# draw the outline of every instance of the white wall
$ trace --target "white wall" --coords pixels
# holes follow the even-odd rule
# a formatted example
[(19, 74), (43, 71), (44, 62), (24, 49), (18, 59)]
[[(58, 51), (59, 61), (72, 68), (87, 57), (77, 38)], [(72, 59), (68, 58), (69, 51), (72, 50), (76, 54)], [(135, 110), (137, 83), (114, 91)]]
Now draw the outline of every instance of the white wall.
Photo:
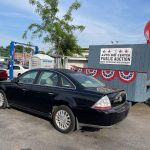
[(88, 61), (86, 60), (68, 60), (68, 65), (67, 63), (66, 69), (70, 69), (72, 65), (73, 66), (77, 66), (83, 68), (87, 67)]

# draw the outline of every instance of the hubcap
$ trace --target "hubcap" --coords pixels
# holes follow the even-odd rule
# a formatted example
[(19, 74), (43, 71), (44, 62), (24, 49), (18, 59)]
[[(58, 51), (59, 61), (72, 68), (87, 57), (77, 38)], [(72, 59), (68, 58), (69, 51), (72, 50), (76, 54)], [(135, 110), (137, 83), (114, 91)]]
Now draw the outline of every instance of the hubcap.
[(0, 93), (0, 107), (2, 107), (4, 103), (4, 97), (2, 93)]
[(71, 122), (70, 115), (68, 114), (69, 113), (64, 110), (60, 110), (56, 113), (55, 120), (55, 121), (57, 125), (60, 129), (65, 130), (69, 128)]

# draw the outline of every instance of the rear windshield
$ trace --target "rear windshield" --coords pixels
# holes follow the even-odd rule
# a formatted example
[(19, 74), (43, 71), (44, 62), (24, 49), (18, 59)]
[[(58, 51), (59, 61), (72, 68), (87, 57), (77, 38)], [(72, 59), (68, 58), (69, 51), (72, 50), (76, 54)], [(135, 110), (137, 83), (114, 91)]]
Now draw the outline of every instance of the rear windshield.
[(98, 87), (105, 86), (105, 84), (95, 78), (91, 76), (85, 75), (87, 74), (77, 73), (72, 73), (69, 75), (81, 84), (81, 85), (87, 88), (90, 87)]
[(21, 66), (25, 69), (29, 69), (29, 67), (27, 66)]

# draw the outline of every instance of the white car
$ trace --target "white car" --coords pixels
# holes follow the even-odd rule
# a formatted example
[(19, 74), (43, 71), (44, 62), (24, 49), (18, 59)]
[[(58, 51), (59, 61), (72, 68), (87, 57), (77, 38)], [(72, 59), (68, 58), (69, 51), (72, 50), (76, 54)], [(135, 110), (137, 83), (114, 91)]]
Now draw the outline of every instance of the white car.
[[(28, 67), (17, 64), (14, 64), (13, 69), (13, 77), (17, 77), (23, 73), (29, 70)], [(8, 75), (9, 73), (9, 68), (7, 71)]]

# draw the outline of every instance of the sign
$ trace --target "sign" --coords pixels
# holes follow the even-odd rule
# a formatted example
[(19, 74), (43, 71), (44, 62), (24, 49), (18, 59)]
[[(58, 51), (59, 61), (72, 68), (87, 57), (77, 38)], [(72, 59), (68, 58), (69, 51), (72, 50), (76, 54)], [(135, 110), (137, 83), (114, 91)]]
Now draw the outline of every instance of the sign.
[(100, 64), (109, 64), (124, 65), (131, 65), (132, 61), (132, 48), (102, 48), (100, 52)]

